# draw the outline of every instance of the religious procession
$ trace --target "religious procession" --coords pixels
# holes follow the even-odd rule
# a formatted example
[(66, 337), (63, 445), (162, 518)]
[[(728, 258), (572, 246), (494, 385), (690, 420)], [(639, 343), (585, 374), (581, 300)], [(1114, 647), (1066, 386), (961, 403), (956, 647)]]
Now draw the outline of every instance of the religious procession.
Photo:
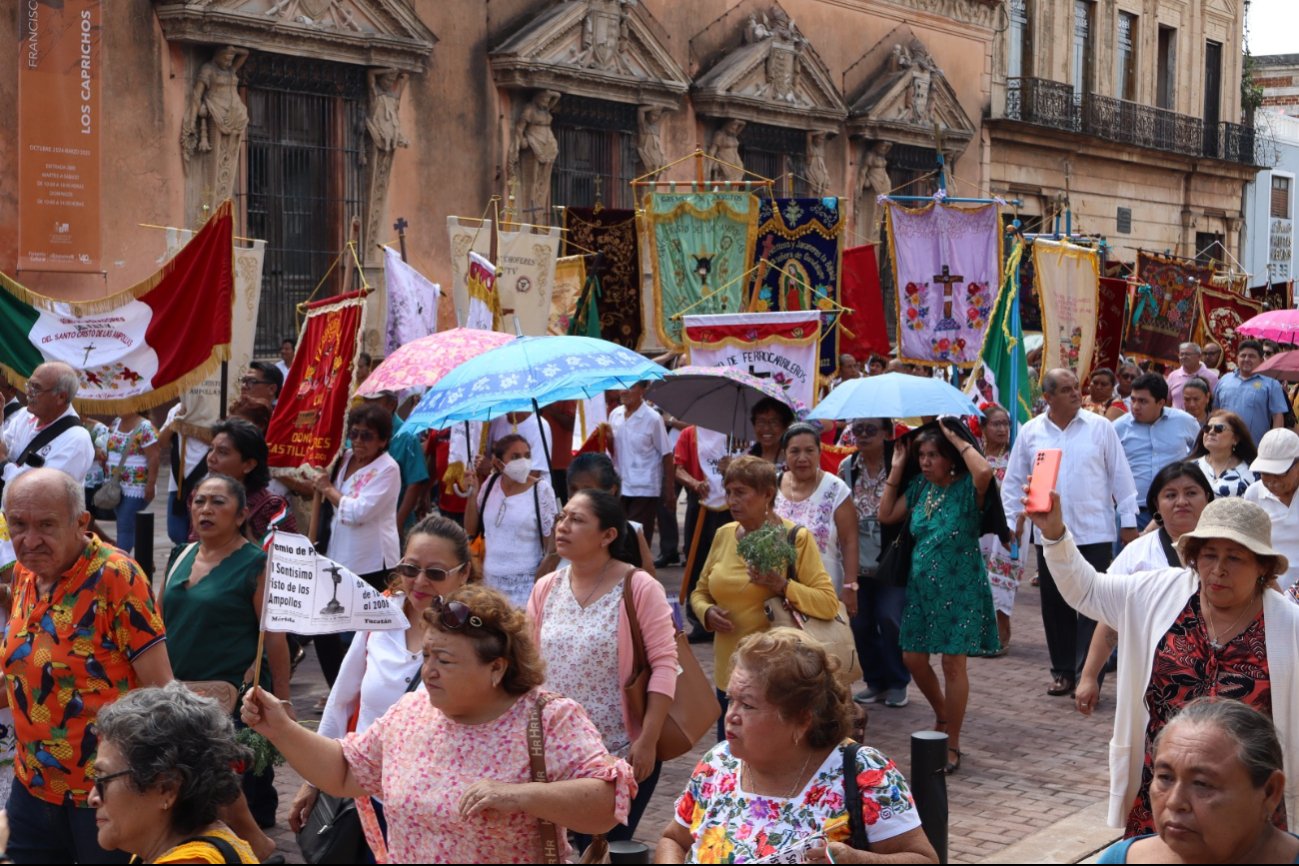
[(16, 121), (0, 132), (0, 278), (0, 863), (600, 863), (1297, 862), (1299, 672), (1299, 321), (1293, 289), (1292, 190), (1299, 167), (1299, 12), (1284, 0), (1240, 4), (1071, 0), (703, 0), (703, 6), (655, 0), (114, 0), (31, 0), (0, 25), (19, 51), (0, 87)]

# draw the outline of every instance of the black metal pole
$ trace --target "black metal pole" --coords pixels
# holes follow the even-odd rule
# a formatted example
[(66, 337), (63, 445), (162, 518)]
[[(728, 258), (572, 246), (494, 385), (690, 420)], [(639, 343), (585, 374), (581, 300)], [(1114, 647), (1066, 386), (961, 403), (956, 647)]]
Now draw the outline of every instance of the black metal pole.
[(546, 423), (540, 414), (540, 410), (535, 397), (532, 401), (533, 413), (539, 428), (544, 456), (546, 460), (547, 478), (549, 479), (553, 471), (552, 458), (546, 431), (542, 425)]
[(228, 388), (229, 366), (228, 361), (222, 361), (220, 368), (219, 416), (223, 419), (226, 417), (228, 409), (227, 403), (228, 399)]
[(948, 864), (948, 824), (949, 812), (945, 768), (948, 756), (948, 737), (946, 733), (934, 731), (921, 731), (911, 734), (911, 769), (910, 782), (917, 809), (925, 834), (937, 853), (941, 864)]
[(154, 515), (149, 512), (141, 511), (136, 514), (136, 532), (135, 559), (147, 577), (152, 578), (155, 572), (154, 551)]
[(608, 843), (610, 863), (615, 864), (647, 864), (651, 862), (651, 849), (643, 843), (634, 841), (616, 841)]

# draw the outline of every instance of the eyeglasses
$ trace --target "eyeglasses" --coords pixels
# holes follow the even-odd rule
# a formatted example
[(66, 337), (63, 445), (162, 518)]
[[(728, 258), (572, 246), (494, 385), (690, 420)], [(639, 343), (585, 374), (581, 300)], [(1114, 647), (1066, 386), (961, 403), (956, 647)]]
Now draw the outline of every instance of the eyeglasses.
[(882, 432), (883, 428), (875, 425), (853, 425), (851, 431), (855, 437), (866, 438), (870, 438)]
[(96, 778), (93, 783), (93, 789), (100, 800), (105, 799), (107, 783), (115, 779), (128, 775), (131, 771), (128, 769)]
[(1211, 433), (1220, 434), (1224, 432), (1228, 429), (1228, 425), (1224, 423), (1212, 423), (1205, 426), (1205, 431)]
[(461, 630), (468, 626), (475, 628), (483, 628), (485, 624), (481, 618), (473, 613), (470, 607), (462, 602), (452, 600), (448, 601), (443, 596), (439, 595), (434, 597), (430, 604), (430, 609), (438, 616), (440, 624), (451, 630)]
[(272, 383), (266, 380), (262, 380), (254, 377), (245, 377), (240, 380), (241, 385), (245, 387), (252, 387), (262, 385), (271, 385)]
[(415, 580), (423, 573), (430, 581), (439, 583), (446, 580), (449, 576), (464, 567), (468, 563), (462, 563), (450, 569), (435, 567), (424, 568), (411, 563), (402, 562), (394, 567), (393, 573), (405, 579)]
[(39, 395), (43, 393), (47, 393), (53, 389), (43, 387), (31, 381), (27, 381), (25, 388), (25, 392), (29, 397)]
[(778, 419), (767, 419), (759, 418), (752, 421), (754, 429), (778, 430), (786, 426)]
[(1119, 378), (1126, 381), (1134, 381), (1137, 377), (1137, 375), (1132, 373), (1123, 373), (1119, 374)]
[(367, 428), (353, 427), (348, 432), (348, 438), (353, 441), (368, 442), (378, 440), (379, 438), (378, 434)]

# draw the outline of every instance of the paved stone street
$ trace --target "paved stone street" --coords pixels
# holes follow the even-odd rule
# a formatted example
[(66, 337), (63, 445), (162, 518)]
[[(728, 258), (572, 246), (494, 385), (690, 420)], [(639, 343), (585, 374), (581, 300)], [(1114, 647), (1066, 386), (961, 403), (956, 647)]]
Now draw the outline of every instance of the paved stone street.
[[(1004, 848), (1104, 800), (1107, 783), (1106, 747), (1112, 724), (1113, 688), (1107, 684), (1098, 713), (1088, 720), (1073, 711), (1071, 699), (1047, 697), (1048, 665), (1040, 618), (1038, 590), (1025, 582), (1019, 597), (1011, 652), (1004, 658), (970, 660), (971, 698), (963, 740), (964, 762), (960, 773), (949, 780), (950, 862), (974, 862), (994, 856)], [(932, 726), (933, 714), (913, 686), (910, 706), (896, 710), (872, 706), (866, 742), (896, 761), (910, 776), (910, 733)], [(684, 786), (698, 756), (713, 743), (705, 741), (688, 757), (665, 766), (657, 789), (640, 827), (638, 838), (652, 846), (671, 817), (674, 800)], [(300, 720), (313, 724), (320, 716), (312, 707), (328, 690), (311, 651), (293, 680), (294, 701)], [(281, 799), (279, 826), (270, 833), (289, 862), (303, 862), (284, 817), (301, 778), (286, 766), (276, 773)], [(159, 575), (170, 545), (160, 527), (155, 533)], [(668, 589), (675, 594), (682, 569), (669, 568), (660, 575)], [(713, 668), (711, 644), (693, 647), (706, 670)]]

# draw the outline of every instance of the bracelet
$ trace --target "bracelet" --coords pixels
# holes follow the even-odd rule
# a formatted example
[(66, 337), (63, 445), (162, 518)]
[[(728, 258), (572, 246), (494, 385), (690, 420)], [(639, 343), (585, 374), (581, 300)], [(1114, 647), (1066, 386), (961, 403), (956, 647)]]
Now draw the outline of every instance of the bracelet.
[(884, 486), (891, 486), (896, 487), (899, 485), (895, 482), (887, 478), (884, 482)]
[(968, 444), (958, 452), (963, 455), (974, 447)]
[(852, 582), (850, 583), (844, 583), (843, 585), (844, 589), (846, 589), (854, 591), (858, 591), (860, 587), (858, 582)]

